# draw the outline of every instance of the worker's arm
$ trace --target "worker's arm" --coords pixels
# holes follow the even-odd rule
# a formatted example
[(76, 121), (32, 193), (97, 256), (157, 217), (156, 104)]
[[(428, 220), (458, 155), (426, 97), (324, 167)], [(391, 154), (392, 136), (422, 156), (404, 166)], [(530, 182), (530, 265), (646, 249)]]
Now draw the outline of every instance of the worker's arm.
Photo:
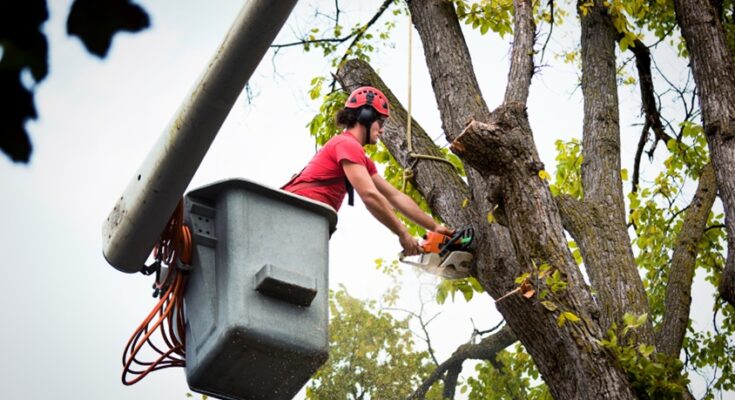
[(360, 197), (367, 208), (374, 217), (399, 237), (399, 241), (403, 249), (404, 254), (408, 256), (419, 254), (420, 250), (418, 241), (412, 237), (405, 227), (398, 219), (395, 215), (389, 203), (386, 199), (376, 187), (365, 166), (345, 160), (341, 161), (344, 172), (351, 184)]
[(372, 175), (372, 180), (378, 190), (394, 208), (398, 210), (407, 217), (417, 224), (428, 230), (440, 233), (446, 235), (450, 235), (454, 232), (449, 228), (437, 223), (431, 216), (427, 214), (408, 196), (394, 187), (378, 174)]

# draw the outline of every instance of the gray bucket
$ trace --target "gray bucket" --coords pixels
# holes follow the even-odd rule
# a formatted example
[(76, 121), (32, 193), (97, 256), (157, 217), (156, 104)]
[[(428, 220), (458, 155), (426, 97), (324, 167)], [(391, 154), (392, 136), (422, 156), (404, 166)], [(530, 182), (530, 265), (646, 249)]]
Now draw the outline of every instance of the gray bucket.
[(228, 180), (203, 187), (188, 193), (185, 200), (185, 220), (192, 229), (194, 246), (192, 266), (185, 294), (186, 332), (186, 377), (191, 390), (225, 399), (291, 399), (328, 358), (328, 240), (336, 225), (337, 217), (333, 209), (320, 203), (244, 180)]

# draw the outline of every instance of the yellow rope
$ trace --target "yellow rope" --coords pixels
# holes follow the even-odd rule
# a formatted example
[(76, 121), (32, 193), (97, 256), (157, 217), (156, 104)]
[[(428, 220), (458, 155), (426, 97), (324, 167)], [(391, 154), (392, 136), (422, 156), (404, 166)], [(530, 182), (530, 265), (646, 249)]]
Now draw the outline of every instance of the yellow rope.
[(412, 35), (413, 27), (411, 15), (409, 11), (408, 16), (408, 75), (407, 79), (408, 83), (407, 114), (407, 126), (406, 130), (408, 154), (409, 157), (415, 159), (410, 168), (404, 169), (403, 176), (402, 192), (406, 190), (406, 185), (408, 180), (414, 178), (414, 172), (413, 170), (419, 159), (425, 159), (445, 162), (454, 168), (454, 165), (448, 160), (444, 158), (430, 155), (416, 153), (413, 151), (412, 140), (412, 49), (413, 45), (412, 40)]
[(412, 33), (413, 29), (411, 13), (408, 11), (408, 63), (407, 80), (408, 84), (407, 107), (407, 128), (406, 132), (407, 136), (407, 142), (409, 157), (413, 153), (412, 142)]

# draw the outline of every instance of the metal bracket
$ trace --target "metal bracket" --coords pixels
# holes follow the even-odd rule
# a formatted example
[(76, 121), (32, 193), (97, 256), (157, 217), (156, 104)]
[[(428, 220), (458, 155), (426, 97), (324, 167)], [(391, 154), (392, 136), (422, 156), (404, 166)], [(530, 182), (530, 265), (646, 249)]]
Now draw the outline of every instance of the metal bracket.
[(213, 248), (215, 247), (217, 242), (215, 220), (214, 218), (216, 214), (215, 209), (200, 203), (192, 202), (190, 210), (190, 221), (194, 244), (207, 246)]

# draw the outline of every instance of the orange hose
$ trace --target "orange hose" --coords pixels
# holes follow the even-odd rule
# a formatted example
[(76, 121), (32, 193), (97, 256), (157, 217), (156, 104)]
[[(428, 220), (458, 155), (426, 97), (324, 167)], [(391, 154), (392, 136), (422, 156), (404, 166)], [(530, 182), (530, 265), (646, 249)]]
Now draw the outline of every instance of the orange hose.
[[(188, 266), (191, 262), (193, 249), (191, 230), (183, 222), (183, 202), (180, 202), (163, 231), (153, 250), (154, 258), (169, 267), (164, 282), (155, 284), (158, 289), (166, 288), (159, 301), (130, 337), (123, 353), (123, 365), (122, 382), (126, 385), (132, 385), (140, 381), (151, 372), (164, 368), (185, 366), (185, 328), (183, 306), (183, 297), (187, 274), (175, 265), (177, 259)], [(142, 361), (138, 359), (139, 352), (146, 345), (159, 356), (154, 361)], [(160, 348), (153, 342), (153, 334), (158, 331), (165, 345)], [(127, 375), (135, 375), (130, 380)]]

